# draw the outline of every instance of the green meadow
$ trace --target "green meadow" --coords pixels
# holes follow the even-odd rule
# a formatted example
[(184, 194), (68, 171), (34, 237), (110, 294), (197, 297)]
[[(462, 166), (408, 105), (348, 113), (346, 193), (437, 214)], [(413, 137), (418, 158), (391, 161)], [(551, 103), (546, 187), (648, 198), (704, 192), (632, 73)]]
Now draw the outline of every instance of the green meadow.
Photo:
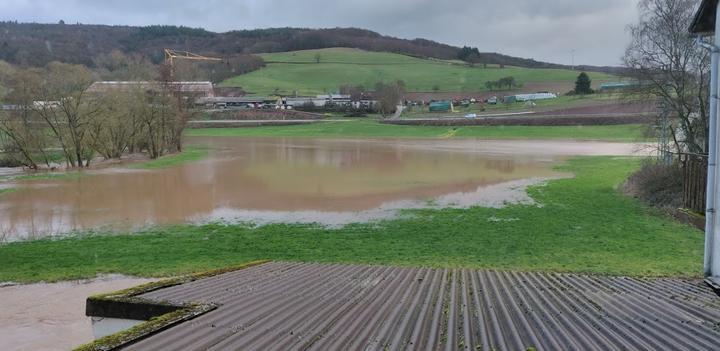
[[(450, 61), (428, 60), (392, 53), (370, 52), (356, 49), (340, 48), (264, 54), (260, 55), (268, 63), (265, 68), (229, 79), (221, 83), (222, 86), (241, 87), (249, 93), (262, 95), (277, 94), (290, 95), (296, 92), (301, 95), (320, 94), (337, 91), (338, 87), (344, 84), (353, 84), (371, 88), (379, 81), (404, 80), (408, 91), (475, 92), (486, 90), (485, 82), (497, 80), (503, 77), (512, 76), (520, 83), (535, 82), (574, 82), (578, 74), (577, 71), (559, 69), (537, 69), (513, 67), (500, 68), (495, 66), (485, 68), (481, 65), (471, 67)], [(591, 79), (598, 81), (618, 79), (610, 75), (599, 73), (590, 73)], [(316, 55), (320, 56), (320, 62), (316, 63)]]

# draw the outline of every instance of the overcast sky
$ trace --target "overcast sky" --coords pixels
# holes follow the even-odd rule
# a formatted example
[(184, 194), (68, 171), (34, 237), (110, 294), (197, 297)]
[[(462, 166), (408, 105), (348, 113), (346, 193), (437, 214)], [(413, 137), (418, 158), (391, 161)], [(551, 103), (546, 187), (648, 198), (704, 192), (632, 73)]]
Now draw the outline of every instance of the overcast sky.
[(576, 64), (618, 65), (628, 40), (625, 26), (637, 20), (636, 0), (362, 0), (358, 1), (318, 0), (176, 0), (170, 1), (148, 0), (0, 0), (0, 19), (24, 22), (54, 23), (62, 19), (67, 23), (132, 25), (170, 24), (204, 28), (213, 31), (275, 27), (356, 27), (369, 29), (387, 35), (410, 39), (419, 37), (459, 46), (465, 45), (476, 46), (482, 51), (490, 51), (570, 65), (573, 49)]

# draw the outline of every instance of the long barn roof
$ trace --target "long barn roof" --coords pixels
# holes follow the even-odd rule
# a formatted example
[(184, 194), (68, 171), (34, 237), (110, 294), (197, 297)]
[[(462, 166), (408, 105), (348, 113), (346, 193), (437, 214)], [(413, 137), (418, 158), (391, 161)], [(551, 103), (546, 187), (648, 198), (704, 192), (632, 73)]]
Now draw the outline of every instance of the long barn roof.
[(132, 89), (148, 89), (152, 90), (156, 89), (160, 89), (163, 84), (167, 85), (175, 91), (186, 93), (201, 93), (209, 97), (214, 96), (212, 83), (208, 81), (180, 81), (163, 83), (152, 81), (99, 81), (93, 83), (88, 89), (89, 92), (99, 92), (99, 93), (111, 91), (128, 91)]
[(399, 350), (523, 350), (533, 347), (539, 350), (717, 350), (720, 343), (720, 298), (700, 280), (663, 279), (647, 279), (559, 274), (486, 271), (463, 269), (440, 269), (355, 265), (290, 263), (272, 262), (142, 294), (141, 298), (167, 303), (182, 304), (191, 302), (217, 304), (216, 309), (127, 345), (122, 349), (139, 350), (346, 350), (376, 349)]

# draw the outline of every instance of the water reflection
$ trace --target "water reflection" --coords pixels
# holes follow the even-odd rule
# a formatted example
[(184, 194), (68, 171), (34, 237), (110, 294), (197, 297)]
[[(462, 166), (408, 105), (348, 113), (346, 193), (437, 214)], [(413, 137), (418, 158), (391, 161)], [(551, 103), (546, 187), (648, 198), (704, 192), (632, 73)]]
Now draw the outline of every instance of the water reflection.
[(210, 159), (172, 168), (149, 171), (125, 170), (100, 170), (76, 179), (24, 182), (22, 190), (0, 196), (0, 231), (13, 240), (71, 231), (107, 227), (115, 229), (130, 229), (152, 224), (182, 223), (191, 220), (206, 220), (244, 211), (271, 213), (311, 211), (315, 213), (368, 211), (387, 203), (408, 200), (426, 201), (446, 194), (475, 191), (478, 187), (526, 178), (557, 176), (550, 168), (555, 156), (483, 153), (481, 148), (443, 150), (434, 147), (426, 141), (348, 140), (215, 138), (192, 138), (188, 142), (211, 147)]

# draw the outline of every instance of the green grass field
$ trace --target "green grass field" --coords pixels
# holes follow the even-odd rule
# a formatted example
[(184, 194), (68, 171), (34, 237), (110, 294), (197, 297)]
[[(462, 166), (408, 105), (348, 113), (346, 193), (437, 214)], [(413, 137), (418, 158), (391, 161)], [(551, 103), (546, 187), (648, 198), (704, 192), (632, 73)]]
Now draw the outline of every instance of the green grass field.
[(248, 128), (225, 128), (191, 129), (186, 131), (186, 136), (234, 136), (257, 137), (307, 137), (330, 138), (351, 137), (390, 138), (441, 138), (456, 137), (495, 139), (556, 139), (599, 140), (632, 142), (647, 140), (643, 135), (647, 127), (640, 125), (588, 126), (482, 126), (460, 127), (412, 126), (385, 125), (369, 119), (360, 119), (351, 121), (328, 121), (312, 124), (288, 126), (272, 126)]
[(338, 230), (306, 225), (268, 225), (259, 227), (215, 225), (166, 227), (127, 235), (96, 235), (13, 243), (0, 246), (0, 281), (32, 282), (92, 277), (101, 273), (120, 273), (141, 276), (169, 276), (211, 269), (261, 259), (316, 262), (338, 262), (440, 267), (460, 267), (531, 271), (535, 270), (641, 276), (674, 276), (699, 277), (702, 267), (703, 236), (700, 231), (672, 220), (621, 194), (617, 188), (640, 163), (638, 158), (587, 157), (573, 159), (558, 169), (575, 173), (577, 177), (551, 181), (545, 186), (530, 188), (530, 195), (541, 205), (514, 205), (501, 209), (481, 208), (408, 211), (409, 217), (376, 223), (350, 225)]
[[(242, 87), (245, 91), (258, 95), (280, 94), (289, 95), (295, 92), (302, 95), (320, 94), (330, 92), (336, 92), (339, 86), (345, 84), (359, 84), (371, 89), (377, 81), (403, 80), (406, 84), (408, 91), (432, 91), (436, 88), (443, 92), (474, 92), (486, 90), (485, 82), (512, 75), (519, 83), (534, 82), (574, 81), (578, 75), (577, 71), (554, 69), (533, 69), (513, 67), (497, 68), (468, 67), (447, 62), (420, 59), (398, 54), (371, 52), (356, 49), (340, 48), (325, 49), (266, 54), (261, 55), (268, 63), (265, 68), (229, 79), (220, 85)], [(618, 79), (608, 75), (599, 73), (590, 73), (591, 79), (598, 81)], [(321, 55), (320, 63), (315, 63), (315, 54)]]

